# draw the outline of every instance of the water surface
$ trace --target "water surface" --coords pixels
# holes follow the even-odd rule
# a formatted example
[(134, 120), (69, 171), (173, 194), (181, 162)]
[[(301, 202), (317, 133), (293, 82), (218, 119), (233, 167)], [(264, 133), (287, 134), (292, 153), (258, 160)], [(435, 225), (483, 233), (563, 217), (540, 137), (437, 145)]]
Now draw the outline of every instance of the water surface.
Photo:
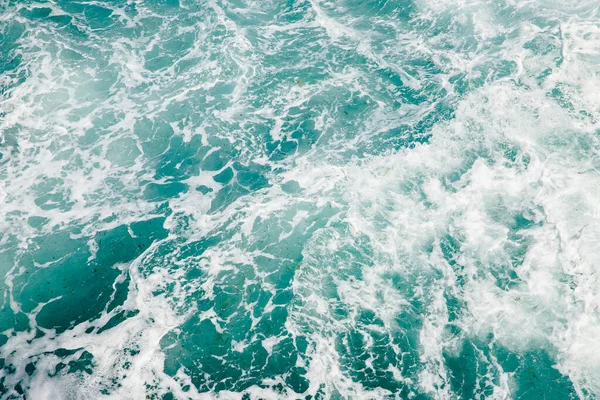
[(0, 0), (0, 394), (6, 399), (594, 399), (600, 396), (600, 13), (596, 0), (282, 0)]

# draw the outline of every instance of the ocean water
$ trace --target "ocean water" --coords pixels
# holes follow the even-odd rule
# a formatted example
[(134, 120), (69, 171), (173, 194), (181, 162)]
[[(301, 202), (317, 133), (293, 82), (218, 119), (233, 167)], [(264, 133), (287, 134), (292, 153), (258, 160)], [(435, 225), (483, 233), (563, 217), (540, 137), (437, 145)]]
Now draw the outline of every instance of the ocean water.
[(0, 0), (0, 399), (594, 399), (600, 396), (600, 2), (589, 0)]

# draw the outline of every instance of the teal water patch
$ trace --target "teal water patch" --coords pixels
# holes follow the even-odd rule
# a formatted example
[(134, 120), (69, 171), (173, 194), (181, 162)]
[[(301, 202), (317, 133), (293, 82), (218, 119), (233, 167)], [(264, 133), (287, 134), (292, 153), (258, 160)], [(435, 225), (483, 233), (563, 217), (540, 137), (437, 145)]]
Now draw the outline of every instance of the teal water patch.
[(209, 398), (262, 399), (472, 399), (593, 399), (599, 395), (600, 357), (593, 350), (600, 332), (598, 280), (599, 118), (600, 15), (593, 0), (569, 4), (548, 0), (525, 3), (430, 0), (253, 2), (216, 0), (72, 1), (0, 1), (0, 213), (0, 397), (8, 399), (170, 399)]

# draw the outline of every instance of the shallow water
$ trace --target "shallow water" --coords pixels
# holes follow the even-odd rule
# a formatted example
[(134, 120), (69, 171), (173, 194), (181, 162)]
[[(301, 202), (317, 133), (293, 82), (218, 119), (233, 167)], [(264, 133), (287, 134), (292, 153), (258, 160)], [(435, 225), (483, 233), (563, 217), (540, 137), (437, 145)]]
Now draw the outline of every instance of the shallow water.
[(594, 399), (600, 397), (600, 8), (596, 0), (339, 0), (256, 1), (252, 0), (0, 0), (0, 312), (0, 395), (6, 399)]

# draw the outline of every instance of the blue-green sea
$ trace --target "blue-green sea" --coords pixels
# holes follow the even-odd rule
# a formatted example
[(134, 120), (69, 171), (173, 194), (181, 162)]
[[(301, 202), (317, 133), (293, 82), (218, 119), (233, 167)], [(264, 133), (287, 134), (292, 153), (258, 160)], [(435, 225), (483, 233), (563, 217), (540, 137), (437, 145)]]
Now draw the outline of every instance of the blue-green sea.
[(305, 399), (449, 399), (600, 399), (600, 3), (596, 0), (0, 0), (0, 399), (46, 400)]

